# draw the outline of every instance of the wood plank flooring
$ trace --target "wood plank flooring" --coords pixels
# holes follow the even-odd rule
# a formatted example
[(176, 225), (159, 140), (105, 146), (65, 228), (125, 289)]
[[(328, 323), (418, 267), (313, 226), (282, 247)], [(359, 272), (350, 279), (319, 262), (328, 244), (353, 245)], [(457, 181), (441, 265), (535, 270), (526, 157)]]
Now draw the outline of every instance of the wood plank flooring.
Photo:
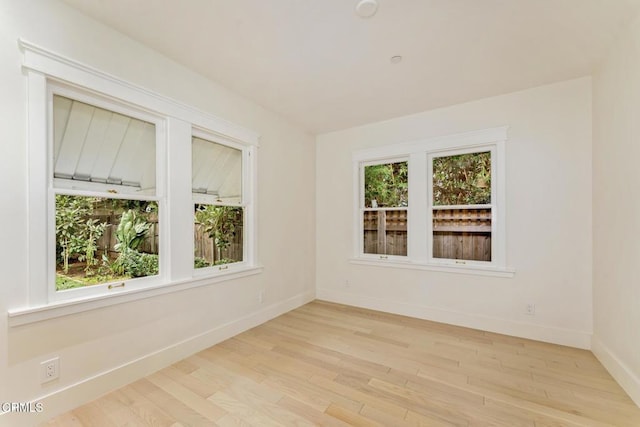
[(582, 350), (319, 301), (315, 301), (210, 348), (50, 421), (47, 426), (337, 426), (536, 426), (640, 426), (640, 411), (590, 352)]

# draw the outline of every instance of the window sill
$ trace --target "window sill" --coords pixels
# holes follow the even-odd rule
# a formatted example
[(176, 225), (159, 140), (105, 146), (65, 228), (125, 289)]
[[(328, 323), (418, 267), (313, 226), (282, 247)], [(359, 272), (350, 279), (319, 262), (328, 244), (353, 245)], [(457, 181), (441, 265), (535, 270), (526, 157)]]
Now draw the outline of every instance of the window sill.
[(8, 311), (8, 322), (10, 327), (24, 325), (63, 316), (148, 298), (197, 287), (258, 274), (264, 269), (261, 265), (227, 272), (222, 272), (213, 276), (199, 277), (155, 286), (151, 288), (124, 290), (120, 291), (116, 294), (108, 294), (73, 300), (53, 302), (43, 306), (14, 309)]
[(407, 261), (395, 260), (385, 260), (361, 258), (352, 258), (348, 261), (352, 264), (408, 269), (431, 271), (471, 275), (499, 277), (509, 278), (515, 276), (515, 270), (511, 269), (492, 266), (470, 265), (456, 265), (429, 263), (423, 262), (421, 263), (408, 260)]

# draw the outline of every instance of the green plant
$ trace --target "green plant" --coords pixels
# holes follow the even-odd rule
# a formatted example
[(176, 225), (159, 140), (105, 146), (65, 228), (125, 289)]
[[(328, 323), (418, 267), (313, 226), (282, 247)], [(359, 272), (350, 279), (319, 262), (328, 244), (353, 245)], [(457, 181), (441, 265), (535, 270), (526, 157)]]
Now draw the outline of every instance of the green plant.
[(151, 225), (136, 213), (136, 211), (130, 209), (122, 213), (121, 219), (116, 230), (116, 236), (118, 241), (114, 248), (118, 252), (122, 253), (129, 249), (137, 250), (142, 243)]
[(210, 266), (210, 264), (205, 258), (199, 257), (195, 257), (194, 260), (194, 268), (201, 268)]
[(125, 252), (122, 261), (124, 273), (133, 277), (141, 277), (157, 275), (159, 270), (159, 259), (158, 255), (154, 254), (143, 253), (132, 249)]
[(364, 190), (365, 192), (365, 206), (370, 207), (399, 207), (408, 205), (408, 162), (400, 162), (365, 166), (364, 170), (365, 180)]
[(92, 269), (98, 262), (95, 258), (95, 254), (98, 248), (97, 246), (97, 242), (104, 232), (106, 227), (106, 223), (99, 223), (97, 219), (88, 219), (86, 222), (86, 235), (83, 242), (84, 250), (84, 254), (79, 257), (79, 261), (86, 260), (85, 272), (89, 275), (93, 273)]
[(84, 243), (87, 235), (87, 219), (93, 211), (91, 198), (65, 195), (55, 195), (56, 209), (55, 217), (56, 223), (56, 245), (58, 254), (62, 261), (65, 274), (69, 272), (69, 261), (73, 256), (77, 256), (81, 254), (86, 246)]
[(491, 152), (480, 152), (449, 156), (437, 157), (433, 159), (433, 197), (434, 205), (455, 205), (486, 204), (491, 203)]
[(201, 205), (197, 205), (195, 213), (195, 221), (203, 225), (205, 234), (206, 233), (212, 238), (217, 249), (217, 259), (222, 259), (222, 250), (228, 248), (236, 234), (240, 229), (242, 225), (242, 208), (229, 206)]

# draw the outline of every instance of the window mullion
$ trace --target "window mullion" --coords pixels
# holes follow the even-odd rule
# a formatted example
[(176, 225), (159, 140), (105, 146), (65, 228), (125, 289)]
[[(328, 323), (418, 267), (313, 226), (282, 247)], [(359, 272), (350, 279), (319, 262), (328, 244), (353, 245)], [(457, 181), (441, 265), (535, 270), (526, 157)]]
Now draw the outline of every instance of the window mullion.
[(193, 266), (193, 205), (191, 191), (191, 124), (182, 120), (174, 118), (168, 118), (166, 136), (170, 142), (167, 147), (166, 176), (159, 175), (159, 179), (165, 179), (167, 190), (165, 200), (167, 214), (163, 219), (163, 223), (167, 228), (166, 239), (161, 240), (161, 252), (168, 256), (163, 257), (167, 268), (162, 271), (171, 282), (191, 277)]
[(426, 217), (422, 214), (427, 210), (427, 176), (426, 163), (424, 159), (424, 152), (417, 152), (411, 154), (409, 158), (408, 173), (408, 180), (409, 184), (408, 195), (409, 202), (408, 211), (407, 237), (408, 241), (408, 256), (411, 260), (418, 261), (426, 259), (428, 246), (427, 241), (424, 237), (429, 235), (429, 224)]

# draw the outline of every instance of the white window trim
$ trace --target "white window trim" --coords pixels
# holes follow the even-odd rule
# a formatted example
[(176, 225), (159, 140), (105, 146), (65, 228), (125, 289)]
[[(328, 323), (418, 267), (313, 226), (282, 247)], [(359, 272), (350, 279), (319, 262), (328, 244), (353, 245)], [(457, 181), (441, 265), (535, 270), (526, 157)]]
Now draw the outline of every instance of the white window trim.
[[(413, 269), (503, 277), (512, 277), (515, 271), (507, 266), (506, 251), (506, 224), (505, 145), (508, 127), (506, 126), (392, 145), (357, 151), (353, 154), (354, 218), (353, 239), (354, 255), (350, 262), (354, 264)], [(432, 213), (429, 199), (432, 191), (431, 168), (430, 161), (433, 156), (451, 155), (491, 150), (492, 156), (492, 208), (492, 261), (488, 262), (432, 258)], [(408, 253), (406, 257), (381, 257), (363, 253), (362, 207), (363, 203), (363, 165), (386, 163), (409, 158), (409, 202), (407, 236)]]
[[(256, 172), (259, 135), (254, 132), (67, 58), (23, 40), (18, 41), (24, 54), (23, 63), (28, 89), (28, 185), (28, 294), (23, 306), (9, 309), (9, 325), (18, 325), (125, 302), (231, 279), (261, 272), (263, 268), (257, 264), (257, 222), (255, 217), (256, 205)], [(190, 169), (187, 179), (179, 178), (163, 183), (158, 179), (158, 191), (173, 198), (161, 215), (167, 217), (184, 216), (190, 211), (189, 223), (171, 224), (171, 228), (164, 227), (161, 242), (161, 277), (159, 282), (150, 278), (141, 278), (135, 288), (113, 288), (109, 292), (92, 295), (88, 293), (62, 301), (49, 296), (51, 252), (50, 232), (52, 211), (51, 184), (49, 150), (43, 150), (50, 142), (49, 113), (50, 87), (52, 83), (73, 88), (88, 94), (90, 104), (97, 105), (90, 93), (98, 93), (98, 99), (115, 99), (117, 104), (134, 106), (135, 116), (140, 117), (140, 111), (146, 111), (153, 117), (162, 117), (161, 126), (166, 122), (166, 138), (170, 143), (163, 141), (158, 148), (165, 146), (167, 151), (157, 156), (162, 164), (155, 173), (166, 169), (165, 176), (186, 175), (184, 170), (172, 172), (172, 162), (166, 158), (188, 157), (191, 162), (191, 152), (184, 140), (177, 144), (175, 139), (191, 140), (192, 128), (203, 129), (213, 135), (244, 146), (250, 171), (247, 182), (250, 188), (248, 195), (251, 199), (251, 248), (247, 264), (240, 268), (202, 277), (193, 275), (193, 243), (183, 236), (187, 229), (193, 237), (191, 184)]]

